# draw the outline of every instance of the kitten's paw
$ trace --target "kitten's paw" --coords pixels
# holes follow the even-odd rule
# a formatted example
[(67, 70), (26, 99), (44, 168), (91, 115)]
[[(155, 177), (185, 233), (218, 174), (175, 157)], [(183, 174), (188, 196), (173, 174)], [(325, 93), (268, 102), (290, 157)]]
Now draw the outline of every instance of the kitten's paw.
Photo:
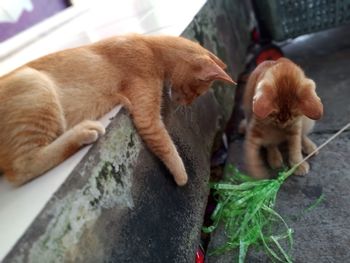
[(188, 177), (184, 166), (181, 161), (181, 166), (177, 167), (179, 168), (174, 174), (174, 179), (177, 185), (179, 186), (183, 186), (187, 183), (188, 179)]
[[(309, 139), (303, 141), (302, 150), (306, 155), (309, 155), (310, 154), (317, 149), (317, 145)], [(316, 155), (320, 152), (317, 151), (313, 154)]]
[(78, 137), (77, 140), (79, 140), (82, 145), (85, 145), (93, 143), (100, 137), (98, 136), (105, 134), (105, 129), (103, 125), (99, 122), (95, 121), (86, 120), (78, 124), (73, 128), (76, 133)]
[(305, 175), (309, 172), (310, 168), (309, 163), (307, 162), (303, 162), (303, 163), (299, 165), (299, 166), (294, 173), (295, 175), (299, 175), (301, 176)]
[(186, 174), (182, 176), (177, 176), (174, 178), (177, 185), (179, 186), (183, 186), (187, 184), (188, 180), (187, 174)]
[[(175, 181), (178, 186), (183, 186), (187, 183), (188, 179), (187, 173), (184, 165), (179, 155), (178, 155), (176, 151), (175, 154), (173, 154), (171, 158), (171, 162), (168, 162), (167, 165), (169, 169), (172, 174)], [(175, 145), (174, 148), (175, 150)]]

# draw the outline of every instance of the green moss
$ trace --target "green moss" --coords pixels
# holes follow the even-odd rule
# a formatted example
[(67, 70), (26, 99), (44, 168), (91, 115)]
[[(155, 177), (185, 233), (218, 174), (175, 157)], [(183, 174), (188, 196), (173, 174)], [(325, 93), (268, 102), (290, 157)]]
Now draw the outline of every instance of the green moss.
[[(82, 188), (76, 189), (73, 184), (71, 188), (61, 200), (56, 200), (55, 206), (46, 212), (50, 218), (45, 232), (32, 245), (31, 243), (27, 262), (61, 262), (68, 261), (67, 255), (73, 258), (77, 250), (75, 249), (79, 242), (82, 235), (89, 227), (93, 226), (95, 221), (101, 214), (103, 209), (110, 209), (116, 206), (123, 207), (133, 207), (133, 202), (131, 192), (133, 168), (137, 160), (140, 147), (140, 140), (127, 116), (123, 115), (119, 117), (117, 124), (113, 124), (108, 133), (104, 136), (96, 147), (99, 151), (95, 151), (93, 158), (88, 161), (78, 173), (84, 177), (90, 176)], [(72, 176), (78, 176), (73, 172)]]

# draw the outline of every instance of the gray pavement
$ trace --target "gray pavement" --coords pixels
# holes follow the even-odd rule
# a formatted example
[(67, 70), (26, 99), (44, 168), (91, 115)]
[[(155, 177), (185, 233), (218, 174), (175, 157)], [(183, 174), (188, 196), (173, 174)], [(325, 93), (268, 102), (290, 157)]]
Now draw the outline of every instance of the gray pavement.
[[(310, 160), (311, 170), (307, 176), (301, 177), (294, 176), (288, 179), (282, 187), (277, 198), (277, 210), (286, 220), (290, 227), (294, 229), (294, 247), (292, 251), (294, 262), (307, 263), (330, 263), (337, 262), (341, 263), (350, 262), (350, 135), (350, 131), (347, 131), (323, 149), (319, 155)], [(324, 104), (324, 116), (316, 125), (311, 137), (319, 145), (344, 125), (350, 121), (350, 27), (348, 26), (318, 33), (296, 39), (283, 48), (285, 55), (293, 60), (303, 68), (308, 76), (314, 79), (317, 84), (317, 91)], [(229, 161), (243, 170), (242, 158), (242, 146), (243, 138), (238, 138), (230, 144)], [(251, 250), (245, 262), (271, 262), (268, 258), (260, 253)], [(206, 262), (237, 262), (231, 259), (235, 256), (231, 253), (218, 257), (209, 257)], [(224, 239), (223, 231), (217, 231), (212, 237), (209, 247), (214, 247)], [(297, 216), (313, 203), (322, 193), (325, 199), (316, 207), (302, 216)]]

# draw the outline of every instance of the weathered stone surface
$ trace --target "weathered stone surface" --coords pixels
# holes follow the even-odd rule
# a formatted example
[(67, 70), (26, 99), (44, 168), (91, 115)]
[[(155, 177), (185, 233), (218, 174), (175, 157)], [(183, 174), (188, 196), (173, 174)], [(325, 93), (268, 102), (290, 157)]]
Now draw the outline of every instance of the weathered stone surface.
[(141, 141), (135, 132), (128, 116), (124, 114), (119, 115), (111, 124), (106, 135), (94, 146), (90, 152), (76, 168), (72, 174), (46, 206), (44, 210), (29, 229), (20, 242), (5, 260), (9, 260), (17, 262), (51, 262), (74, 261), (75, 255), (79, 252), (77, 245), (87, 229), (95, 224), (104, 211), (118, 206), (121, 212), (127, 208), (132, 209), (134, 205), (131, 191), (134, 167), (138, 159), (141, 145)]
[[(252, 22), (250, 1), (226, 0), (209, 1), (200, 13), (195, 17), (193, 21), (186, 30), (183, 35), (188, 38), (197, 40), (202, 45), (212, 51), (225, 61), (228, 67), (228, 71), (232, 73), (233, 78), (237, 80), (238, 74), (244, 70), (247, 50), (250, 40), (250, 33)], [(221, 126), (225, 126), (231, 114), (232, 110), (234, 95), (234, 88), (216, 84), (214, 87), (214, 92), (219, 103), (222, 114)]]
[[(198, 243), (208, 192), (208, 182), (210, 171), (210, 157), (214, 139), (219, 131), (224, 128), (233, 106), (234, 88), (217, 84), (214, 89), (198, 99), (189, 107), (181, 108), (169, 101), (168, 97), (164, 95), (163, 119), (183, 159), (189, 175), (189, 183), (184, 187), (176, 187), (172, 177), (161, 162), (149, 152), (136, 132), (126, 111), (118, 114), (107, 129), (107, 133), (93, 147), (46, 206), (28, 230), (3, 262), (163, 262), (193, 262)], [(194, 38), (219, 55), (229, 66), (229, 71), (236, 77), (243, 66), (249, 39), (248, 23), (250, 19), (242, 1), (214, 0), (207, 3), (183, 35)], [(234, 18), (234, 14), (239, 14), (240, 19)]]
[[(350, 197), (350, 149), (349, 130), (327, 146), (315, 157), (310, 160), (311, 170), (307, 176), (303, 177), (292, 176), (283, 185), (278, 195), (276, 209), (294, 230), (294, 245), (291, 254), (296, 263), (309, 263), (348, 262), (350, 257), (349, 245), (350, 241), (350, 231), (348, 224), (350, 215), (348, 201)], [(307, 75), (314, 79), (317, 84), (317, 91), (322, 99), (324, 106), (324, 118), (318, 122), (311, 137), (318, 146), (322, 143), (349, 121), (349, 107), (350, 88), (345, 88), (350, 86), (349, 70), (350, 50), (350, 31), (348, 26), (300, 38), (284, 48), (285, 54), (303, 67)], [(230, 147), (229, 162), (234, 164), (243, 170), (242, 157), (242, 148), (243, 138), (234, 141)], [(215, 263), (236, 262), (237, 253), (229, 253), (221, 256), (208, 258), (206, 262)], [(251, 263), (272, 262), (266, 256), (251, 249), (246, 261)], [(225, 241), (223, 230), (218, 230), (212, 236), (210, 249)], [(325, 198), (319, 205), (307, 212), (304, 211), (313, 204), (322, 193)]]

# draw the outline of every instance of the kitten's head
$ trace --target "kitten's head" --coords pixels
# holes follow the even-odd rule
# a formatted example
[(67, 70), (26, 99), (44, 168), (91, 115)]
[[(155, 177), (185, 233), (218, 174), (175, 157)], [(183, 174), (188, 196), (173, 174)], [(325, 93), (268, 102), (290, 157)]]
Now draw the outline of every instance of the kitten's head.
[(323, 105), (315, 90), (316, 87), (314, 81), (306, 77), (301, 69), (296, 64), (285, 58), (283, 58), (276, 61), (276, 63), (266, 71), (264, 75), (257, 84), (253, 101), (253, 114), (259, 119), (268, 119), (278, 125), (285, 126), (291, 123), (297, 118), (304, 115), (311, 119), (316, 120), (322, 117), (323, 113)]
[(171, 83), (172, 89), (171, 91), (173, 100), (180, 104), (187, 105), (193, 102), (193, 100), (207, 91), (215, 80), (221, 80), (232, 84), (236, 84), (224, 70), (226, 67), (225, 63), (213, 54), (199, 45), (191, 42), (188, 47), (188, 49), (181, 54), (181, 58), (177, 61), (171, 77)]

